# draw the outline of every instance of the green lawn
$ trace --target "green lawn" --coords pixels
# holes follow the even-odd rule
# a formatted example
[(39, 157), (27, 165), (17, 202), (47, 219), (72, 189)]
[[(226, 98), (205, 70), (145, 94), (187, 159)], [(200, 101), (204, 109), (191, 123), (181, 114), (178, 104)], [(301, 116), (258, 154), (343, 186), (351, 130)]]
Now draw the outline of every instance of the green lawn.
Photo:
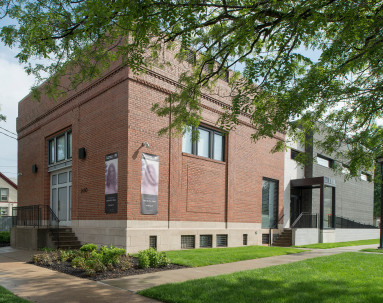
[(368, 252), (383, 253), (383, 249), (363, 249), (360, 251)]
[(31, 302), (24, 299), (22, 299), (16, 296), (11, 292), (0, 286), (0, 303), (29, 303)]
[(212, 303), (219, 302), (232, 303), (251, 302), (274, 303), (282, 302), (287, 303), (346, 303), (374, 302), (379, 303), (383, 302), (383, 256), (375, 254), (355, 253), (345, 253), (336, 255), (311, 259), (294, 263), (247, 271), (178, 283), (164, 285), (141, 291), (139, 294), (166, 302), (195, 302)]
[(244, 247), (222, 248), (192, 249), (188, 250), (166, 251), (166, 253), (171, 262), (171, 263), (194, 267), (204, 266), (216, 264), (229, 263), (238, 261), (254, 259), (267, 257), (281, 255), (297, 253), (304, 251), (296, 248), (275, 247), (257, 246), (246, 246)]
[(346, 242), (326, 243), (320, 243), (307, 245), (297, 246), (295, 247), (304, 248), (325, 249), (340, 247), (353, 246), (364, 245), (375, 244), (379, 244), (379, 239), (371, 239), (370, 240), (366, 240), (352, 241)]

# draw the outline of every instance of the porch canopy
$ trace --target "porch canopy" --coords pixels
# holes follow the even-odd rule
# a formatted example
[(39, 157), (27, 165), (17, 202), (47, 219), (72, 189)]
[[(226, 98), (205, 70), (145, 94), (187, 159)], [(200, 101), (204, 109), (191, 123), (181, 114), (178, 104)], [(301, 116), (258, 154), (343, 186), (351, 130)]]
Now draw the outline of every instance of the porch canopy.
[(335, 220), (336, 190), (336, 183), (334, 179), (327, 177), (324, 176), (320, 177), (305, 178), (292, 180), (290, 184), (291, 189), (309, 189), (320, 188), (320, 204), (319, 223), (320, 229), (326, 229), (335, 228)]

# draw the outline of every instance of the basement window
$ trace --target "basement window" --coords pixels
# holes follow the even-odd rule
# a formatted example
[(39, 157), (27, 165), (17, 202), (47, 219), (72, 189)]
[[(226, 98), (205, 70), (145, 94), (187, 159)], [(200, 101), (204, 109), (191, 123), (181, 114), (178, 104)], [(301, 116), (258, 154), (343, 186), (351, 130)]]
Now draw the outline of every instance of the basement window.
[(246, 245), (248, 245), (248, 234), (243, 234), (243, 243), (244, 247)]
[(157, 236), (149, 236), (149, 247), (152, 248), (157, 249)]
[(211, 248), (212, 246), (212, 235), (200, 235), (200, 247), (203, 248)]
[(193, 235), (181, 235), (181, 248), (184, 249), (191, 249), (195, 248), (195, 236)]
[(228, 245), (228, 235), (226, 234), (218, 234), (217, 237), (217, 247), (227, 247)]
[(262, 244), (269, 244), (270, 240), (270, 235), (268, 234), (262, 234)]

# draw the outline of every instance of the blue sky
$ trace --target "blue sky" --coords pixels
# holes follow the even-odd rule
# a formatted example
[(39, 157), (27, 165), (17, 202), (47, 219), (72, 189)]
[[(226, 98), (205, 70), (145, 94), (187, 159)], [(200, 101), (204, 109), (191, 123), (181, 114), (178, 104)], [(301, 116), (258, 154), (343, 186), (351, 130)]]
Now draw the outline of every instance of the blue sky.
[[(17, 140), (11, 138), (3, 134), (5, 134), (16, 137), (13, 133), (16, 133), (16, 122), (18, 102), (26, 95), (28, 94), (30, 87), (34, 84), (34, 79), (26, 74), (23, 68), (14, 57), (16, 54), (16, 50), (5, 47), (1, 41), (0, 44), (0, 112), (7, 117), (6, 121), (0, 121), (0, 171), (10, 178), (17, 178)], [(8, 20), (0, 20), (0, 27), (4, 25)]]

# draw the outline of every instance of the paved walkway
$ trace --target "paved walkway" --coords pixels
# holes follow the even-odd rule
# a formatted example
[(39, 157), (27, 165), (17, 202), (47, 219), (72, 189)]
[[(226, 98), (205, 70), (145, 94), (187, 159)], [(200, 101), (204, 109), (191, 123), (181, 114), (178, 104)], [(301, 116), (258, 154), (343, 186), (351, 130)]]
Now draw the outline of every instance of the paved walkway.
[(365, 248), (377, 248), (377, 244), (372, 245), (356, 246), (329, 249), (313, 249), (310, 251), (294, 254), (270, 257), (252, 260), (241, 261), (233, 263), (229, 263), (193, 268), (189, 268), (139, 275), (101, 281), (104, 283), (118, 288), (137, 292), (144, 289), (168, 283), (181, 282), (188, 280), (202, 278), (241, 271), (267, 267), (270, 266), (285, 264), (323, 256), (327, 256), (344, 252), (355, 252)]
[(80, 303), (85, 302), (99, 303), (104, 302), (129, 302), (134, 303), (159, 302), (134, 294), (139, 290), (167, 283), (178, 282), (240, 271), (290, 263), (312, 258), (337, 254), (342, 252), (357, 251), (363, 248), (376, 248), (377, 244), (373, 245), (350, 247), (322, 250), (310, 250), (302, 253), (229, 263), (196, 268), (188, 268), (140, 275), (102, 281), (98, 282), (75, 277), (26, 263), (36, 251), (16, 250), (9, 247), (0, 248), (0, 285), (8, 289), (17, 295), (33, 302), (47, 303), (54, 302)]
[(115, 287), (99, 282), (79, 278), (40, 267), (30, 264), (26, 264), (25, 261), (29, 261), (32, 255), (37, 252), (20, 250), (15, 250), (9, 247), (0, 248), (0, 285), (11, 291), (17, 295), (33, 302), (46, 303), (58, 302), (73, 303), (91, 302), (94, 303), (117, 302), (142, 303), (158, 302), (158, 301), (143, 297), (129, 291), (115, 288)]

